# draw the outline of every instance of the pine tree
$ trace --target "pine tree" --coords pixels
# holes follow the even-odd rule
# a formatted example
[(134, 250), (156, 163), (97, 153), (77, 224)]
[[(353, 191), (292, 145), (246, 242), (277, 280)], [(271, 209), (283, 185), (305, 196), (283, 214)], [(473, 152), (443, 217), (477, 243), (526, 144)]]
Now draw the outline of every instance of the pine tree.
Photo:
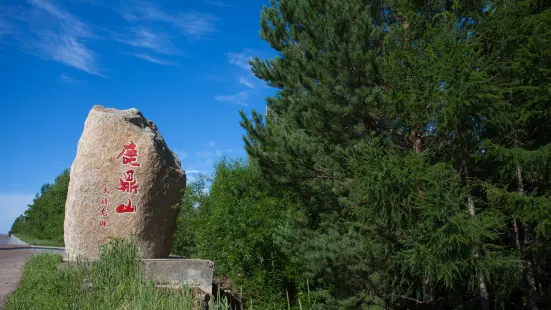
[(500, 167), (488, 173), (487, 185), (491, 198), (497, 203), (501, 203), (510, 219), (512, 229), (509, 240), (509, 245), (517, 249), (524, 262), (524, 281), (520, 281), (519, 285), (523, 290), (523, 305), (536, 310), (541, 303), (541, 283), (549, 283), (549, 279), (540, 276), (548, 263), (538, 263), (540, 257), (548, 257), (548, 251), (537, 243), (548, 241), (548, 234), (542, 233), (549, 222), (548, 211), (551, 207), (549, 203), (549, 174), (550, 126), (546, 124), (551, 114), (549, 85), (551, 81), (550, 42), (551, 4), (541, 1), (496, 1), (490, 8), (490, 17), (484, 25), (485, 47), (487, 55), (495, 60), (495, 64), (490, 71), (496, 78), (496, 83), (503, 91), (503, 101), (507, 103), (507, 115), (486, 142), (487, 152), (484, 156), (491, 161), (492, 167)]
[[(261, 35), (280, 55), (270, 60), (252, 62), (254, 74), (279, 90), (277, 95), (267, 99), (270, 114), (266, 120), (254, 110), (251, 119), (242, 113), (246, 149), (251, 159), (257, 163), (265, 180), (273, 187), (292, 194), (298, 207), (278, 234), (280, 242), (313, 290), (317, 305), (322, 308), (357, 308), (375, 305), (386, 307), (479, 307), (486, 309), (505, 305), (515, 299), (512, 293), (522, 269), (518, 255), (507, 239), (508, 223), (517, 218), (526, 224), (530, 233), (547, 231), (549, 222), (544, 215), (547, 205), (540, 193), (549, 194), (547, 173), (515, 158), (512, 179), (507, 179), (497, 172), (507, 170), (505, 153), (496, 151), (511, 134), (503, 128), (515, 117), (531, 118), (521, 129), (537, 128), (532, 138), (516, 139), (529, 144), (533, 155), (536, 145), (546, 150), (548, 132), (538, 116), (548, 106), (545, 85), (549, 65), (541, 62), (543, 52), (533, 52), (533, 47), (526, 47), (513, 68), (522, 71), (521, 61), (540, 66), (536, 79), (522, 79), (522, 73), (505, 82), (493, 68), (506, 57), (492, 50), (501, 50), (503, 44), (498, 37), (489, 41), (487, 35), (499, 21), (496, 3), (480, 1), (319, 1), (295, 0), (274, 2), (262, 12)], [(513, 113), (515, 105), (504, 98), (507, 83), (517, 83), (515, 92), (529, 96), (522, 115)], [(515, 26), (505, 31), (522, 34), (535, 33), (526, 42), (544, 44), (535, 34), (543, 34), (540, 28), (520, 27)], [(549, 161), (542, 150), (534, 161), (547, 165)], [(538, 22), (546, 18), (547, 11), (539, 9)], [(546, 270), (546, 263), (539, 263), (534, 268)], [(529, 235), (530, 245), (541, 245)], [(517, 189), (512, 193), (505, 191), (515, 184)], [(548, 257), (548, 252), (539, 250), (539, 256)], [(532, 188), (527, 179), (537, 180)], [(542, 220), (534, 222), (537, 214)]]
[[(355, 245), (349, 233), (352, 228), (346, 224), (347, 211), (340, 200), (349, 190), (347, 186), (352, 173), (348, 167), (348, 154), (362, 140), (381, 131), (382, 105), (381, 77), (382, 31), (371, 13), (377, 9), (361, 1), (281, 1), (262, 11), (261, 35), (281, 56), (268, 61), (254, 60), (253, 72), (270, 85), (280, 89), (278, 96), (267, 99), (271, 117), (264, 124), (260, 113), (253, 112), (251, 121), (244, 114), (242, 124), (248, 132), (246, 148), (253, 160), (257, 161), (264, 176), (274, 186), (294, 193), (300, 206), (281, 233), (284, 246), (302, 269), (304, 278), (308, 280), (321, 307), (349, 307), (369, 301), (380, 302), (384, 297), (378, 296), (381, 290), (375, 288), (368, 290), (374, 276), (368, 265), (359, 263), (365, 253), (366, 246)], [(353, 290), (342, 288), (344, 282), (349, 287), (357, 285)]]

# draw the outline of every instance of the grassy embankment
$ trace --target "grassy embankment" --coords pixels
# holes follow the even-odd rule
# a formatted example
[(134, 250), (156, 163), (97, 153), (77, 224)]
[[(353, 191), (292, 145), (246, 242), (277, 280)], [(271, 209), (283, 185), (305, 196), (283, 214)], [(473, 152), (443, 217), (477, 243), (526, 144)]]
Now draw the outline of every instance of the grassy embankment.
[[(6, 300), (4, 306), (6, 310), (29, 309), (107, 309), (201, 309), (201, 305), (189, 288), (185, 287), (179, 290), (168, 290), (155, 287), (154, 283), (145, 279), (136, 249), (133, 245), (121, 240), (114, 240), (102, 249), (99, 260), (91, 263), (79, 262), (73, 267), (60, 268), (61, 256), (53, 254), (42, 254), (32, 256), (26, 264), (23, 277), (18, 287)], [(230, 309), (226, 300), (213, 300), (210, 305), (209, 309), (219, 310)]]
[(45, 240), (37, 239), (33, 237), (27, 235), (21, 234), (14, 234), (14, 236), (21, 240), (30, 245), (39, 246), (44, 246), (63, 247), (64, 243), (61, 241), (49, 240)]

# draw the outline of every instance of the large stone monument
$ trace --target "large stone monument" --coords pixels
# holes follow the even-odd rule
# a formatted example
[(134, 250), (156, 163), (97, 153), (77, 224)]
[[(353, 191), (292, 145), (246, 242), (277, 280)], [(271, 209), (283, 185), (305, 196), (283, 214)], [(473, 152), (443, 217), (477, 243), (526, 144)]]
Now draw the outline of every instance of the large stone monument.
[(137, 243), (142, 258), (161, 258), (169, 255), (178, 212), (178, 205), (181, 200), (186, 181), (186, 176), (175, 154), (170, 151), (153, 122), (147, 120), (137, 109), (119, 110), (94, 106), (86, 119), (83, 132), (78, 144), (77, 154), (71, 168), (65, 215), (64, 232), (65, 245), (68, 261), (78, 258), (97, 259), (99, 246), (107, 242), (109, 237), (120, 237), (132, 239)]

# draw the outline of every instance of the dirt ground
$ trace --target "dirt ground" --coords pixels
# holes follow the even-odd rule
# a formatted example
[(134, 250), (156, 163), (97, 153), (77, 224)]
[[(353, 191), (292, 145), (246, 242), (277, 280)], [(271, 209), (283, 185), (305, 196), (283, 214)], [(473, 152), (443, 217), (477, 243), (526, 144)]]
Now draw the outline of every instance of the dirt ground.
[(16, 289), (22, 275), (23, 268), (27, 259), (33, 254), (32, 249), (27, 245), (10, 244), (10, 238), (7, 236), (0, 236), (0, 309), (2, 309), (4, 300), (6, 296)]

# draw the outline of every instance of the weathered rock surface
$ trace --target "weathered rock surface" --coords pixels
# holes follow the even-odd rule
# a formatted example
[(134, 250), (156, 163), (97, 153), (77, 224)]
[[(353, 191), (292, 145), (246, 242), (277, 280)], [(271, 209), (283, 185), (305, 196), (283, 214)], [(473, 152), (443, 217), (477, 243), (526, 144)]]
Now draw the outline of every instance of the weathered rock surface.
[(170, 151), (153, 122), (146, 120), (137, 109), (119, 110), (94, 106), (86, 119), (83, 132), (78, 144), (77, 154), (71, 168), (69, 189), (66, 204), (64, 231), (65, 247), (69, 260), (75, 260), (79, 256), (90, 259), (97, 259), (99, 246), (107, 242), (109, 237), (117, 237), (130, 238), (136, 242), (143, 258), (159, 258), (168, 256), (179, 210), (178, 205), (185, 189), (186, 177), (175, 154)]

